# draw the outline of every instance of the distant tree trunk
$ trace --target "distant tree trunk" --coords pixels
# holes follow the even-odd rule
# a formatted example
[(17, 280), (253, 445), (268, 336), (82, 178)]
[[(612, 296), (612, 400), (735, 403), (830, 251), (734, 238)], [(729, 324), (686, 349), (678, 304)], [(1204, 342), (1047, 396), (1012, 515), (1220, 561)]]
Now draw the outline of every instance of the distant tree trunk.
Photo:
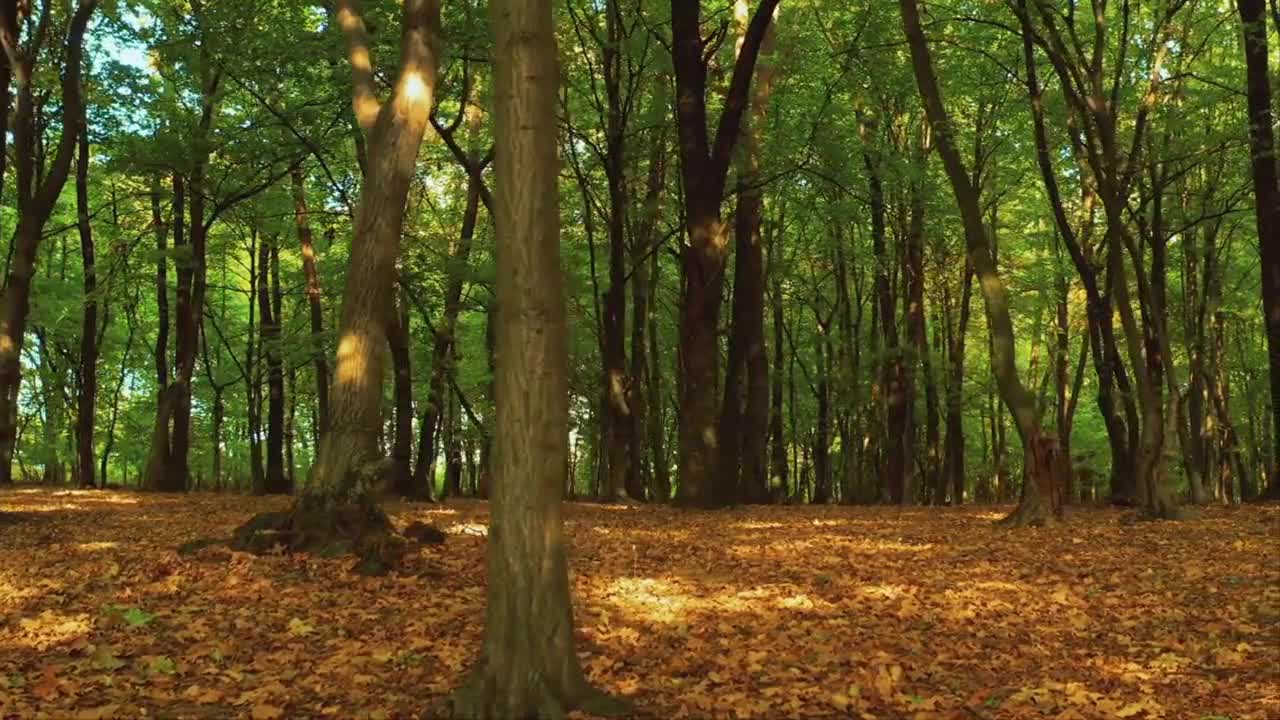
[[(905, 277), (905, 340), (911, 343), (916, 358), (903, 357), (901, 373), (905, 410), (909, 425), (914, 425), (911, 421), (917, 395), (917, 369), (922, 366), (927, 370), (924, 374), (927, 392), (934, 390), (928, 371), (929, 348), (925, 325), (925, 290), (924, 267), (925, 204), (923, 180), (917, 179), (910, 183), (909, 218), (903, 253), (903, 273)], [(926, 437), (925, 462), (920, 471), (923, 487), (931, 489), (937, 485), (933, 477), (936, 471), (937, 449), (937, 423), (931, 425)], [(903, 504), (916, 504), (918, 491), (912, 472), (908, 469), (904, 476)], [(909, 458), (914, 457), (914, 432), (906, 432), (904, 436)], [(936, 398), (930, 393), (926, 403), (931, 416), (936, 406)]]
[(77, 475), (81, 487), (95, 487), (94, 438), (96, 414), (98, 355), (98, 302), (96, 291), (95, 251), (90, 218), (88, 191), (89, 145), (84, 114), (81, 107), (76, 173), (77, 224), (80, 238), (84, 295), (81, 328), (79, 387), (76, 434), (77, 450)]
[(433, 334), (431, 374), (428, 381), (427, 402), (420, 422), (417, 454), (418, 460), (415, 466), (409, 495), (430, 500), (434, 479), (430, 473), (436, 457), (436, 432), (447, 396), (445, 385), (446, 377), (452, 372), (449, 362), (454, 341), (457, 319), (461, 310), (461, 301), (484, 184), (481, 165), (474, 163), (468, 171), (467, 197), (459, 238), (451, 248), (446, 282), (443, 315)]
[(1277, 178), (1277, 171), (1267, 41), (1267, 22), (1263, 0), (1237, 0), (1237, 6), (1243, 27), (1252, 175), (1255, 194), (1255, 215), (1261, 256), (1262, 294), (1267, 339), (1273, 433), (1278, 439), (1273, 447), (1268, 494), (1271, 499), (1280, 499), (1280, 182)]
[(632, 294), (632, 318), (630, 380), (628, 396), (633, 426), (628, 484), (628, 494), (637, 499), (645, 498), (647, 493), (652, 499), (665, 500), (669, 499), (655, 490), (654, 475), (657, 471), (654, 458), (645, 456), (653, 448), (654, 436), (649, 431), (650, 413), (661, 413), (661, 405), (651, 406), (650, 386), (653, 382), (647, 357), (647, 331), (652, 311), (650, 256), (656, 256), (659, 250), (654, 247), (660, 200), (666, 178), (666, 125), (661, 123), (656, 130), (649, 152), (645, 194), (641, 218), (631, 240)]
[(952, 503), (957, 506), (963, 504), (966, 477), (964, 425), (964, 383), (965, 343), (970, 315), (973, 278), (972, 268), (966, 260), (962, 273), (963, 278), (958, 321), (953, 329), (948, 313), (948, 370), (944, 448), (944, 480), (950, 484)]
[[(44, 158), (44, 113), (38, 110), (34, 85), (40, 59), (19, 48), (16, 31), (20, 25), (17, 4), (10, 2), (0, 8), (0, 39), (11, 62), (8, 69), (18, 87), (16, 110), (13, 122), (14, 152), (18, 177), (16, 199), (17, 223), (11, 245), (12, 260), (0, 299), (0, 485), (12, 483), (12, 465), (18, 430), (18, 402), (21, 377), (21, 358), (38, 249), (47, 222), (67, 181), (76, 149), (82, 106), (81, 68), (85, 30), (98, 0), (85, 0), (77, 8), (68, 27), (65, 43), (65, 64), (61, 82), (62, 100), (62, 129), (48, 166), (36, 168), (37, 147)], [(42, 14), (52, 12), (47, 4), (42, 7)], [(47, 15), (39, 21), (42, 28), (48, 19)], [(38, 42), (30, 51), (38, 52)]]
[[(763, 190), (760, 184), (761, 144), (775, 72), (772, 60), (776, 42), (776, 23), (769, 23), (760, 44), (750, 115), (743, 121), (737, 181), (740, 187), (735, 218), (735, 249), (731, 323), (720, 427), (720, 449), (717, 497), (726, 503), (761, 497), (768, 491), (767, 451), (769, 399), (768, 362), (764, 336), (765, 273), (763, 240), (761, 234)], [(748, 1), (737, 0), (736, 9), (741, 36), (744, 43), (747, 35)]]
[(617, 0), (607, 0), (605, 7), (606, 42), (603, 47), (603, 77), (607, 100), (604, 165), (609, 199), (607, 223), (609, 242), (609, 285), (604, 295), (602, 331), (603, 434), (605, 469), (605, 484), (601, 498), (607, 501), (629, 500), (628, 481), (632, 473), (629, 463), (634, 442), (632, 408), (628, 401), (629, 387), (634, 380), (628, 378), (626, 350), (626, 232), (628, 212), (626, 166), (627, 116), (624, 111), (622, 89), (622, 17)]
[(596, 715), (624, 714), (629, 707), (588, 686), (574, 651), (573, 623), (560, 503), (568, 446), (568, 344), (563, 273), (560, 266), (556, 96), (557, 73), (552, 2), (495, 0), (490, 7), (496, 43), (493, 56), (496, 154), (497, 369), (495, 385), (498, 418), (487, 570), (487, 601), (485, 631), (479, 658), (462, 686), (450, 699), (450, 715), (458, 720), (563, 716), (576, 708)]
[(1040, 524), (1051, 521), (1056, 514), (1054, 482), (1057, 470), (1045, 464), (1052, 456), (1038, 451), (1041, 441), (1041, 432), (1033, 397), (1019, 377), (1016, 361), (1014, 332), (1004, 284), (996, 269), (983, 220), (979, 194), (970, 179), (954, 140), (919, 16), (918, 0), (899, 0), (906, 35), (917, 85), (930, 123), (934, 127), (936, 144), (962, 215), (966, 247), (986, 304), (989, 330), (992, 339), (991, 366), (1001, 398), (1015, 420), (1025, 451), (1023, 494), (1018, 508), (1008, 519), (1013, 524)]
[(257, 293), (258, 297), (260, 345), (267, 366), (267, 410), (266, 461), (264, 481), (264, 492), (271, 494), (289, 494), (291, 490), (285, 470), (284, 453), (284, 382), (280, 343), (280, 320), (272, 304), (272, 289), (279, 289), (278, 253), (276, 238), (264, 238), (259, 243), (258, 254)]
[(786, 493), (788, 486), (789, 465), (787, 455), (787, 444), (784, 429), (784, 351), (785, 331), (781, 282), (781, 273), (776, 266), (778, 250), (770, 243), (769, 273), (773, 277), (771, 294), (773, 363), (770, 402), (770, 421), (769, 430), (770, 458), (769, 499), (780, 497)]
[(392, 449), (390, 454), (392, 463), (388, 486), (404, 497), (421, 496), (422, 492), (412, 487), (411, 465), (413, 445), (413, 391), (410, 349), (410, 322), (407, 299), (402, 297), (398, 305), (399, 310), (391, 319), (387, 332), (393, 368), (394, 424)]
[[(261, 302), (249, 302), (248, 325), (246, 336), (245, 374), (248, 444), (250, 449), (251, 481), (251, 491), (256, 495), (266, 494), (267, 490), (266, 472), (263, 465), (261, 419), (261, 386), (257, 363), (264, 351), (260, 342), (255, 344), (255, 317)], [(251, 231), (249, 254), (250, 259), (249, 276), (249, 285), (257, 295), (265, 268), (261, 262), (258, 234), (256, 228)]]
[[(107, 423), (105, 440), (99, 462), (99, 478), (102, 488), (107, 487), (109, 481), (108, 470), (110, 456), (114, 449), (117, 421), (119, 416), (121, 395), (126, 381), (129, 376), (130, 361), (137, 328), (136, 315), (141, 293), (131, 295), (126, 305), (127, 334), (121, 358), (120, 371), (112, 395), (110, 406), (111, 410)], [(125, 269), (129, 268), (125, 259)]]
[[(443, 419), (443, 440), (445, 459), (445, 469), (444, 486), (446, 495), (452, 497), (461, 497), (465, 495), (463, 480), (461, 412), (458, 400), (452, 397), (447, 402), (446, 413)], [(470, 460), (470, 452), (467, 459)]]
[(297, 231), (300, 242), (309, 311), (312, 361), (316, 383), (318, 435), (323, 436), (327, 427), (329, 408), (328, 396), (330, 379), (324, 337), (324, 332), (321, 288), (319, 282), (313, 232), (310, 225), (305, 189), (305, 177), (303, 169), (301, 164), (291, 172), (291, 186)]
[[(831, 501), (831, 472), (829, 451), (831, 436), (830, 383), (831, 354), (830, 321), (817, 316), (816, 323), (818, 330), (815, 336), (815, 361), (814, 365), (816, 409), (816, 423), (813, 445), (814, 488), (812, 499), (813, 504), (825, 504)], [(815, 307), (815, 316), (820, 312)]]
[(876, 265), (875, 284), (879, 325), (882, 341), (883, 357), (880, 376), (880, 384), (884, 405), (883, 434), (886, 446), (884, 469), (880, 490), (881, 500), (898, 504), (909, 502), (906, 492), (910, 484), (908, 459), (910, 446), (908, 435), (909, 408), (906, 393), (905, 364), (898, 338), (896, 306), (890, 275), (891, 262), (886, 249), (885, 200), (880, 154), (869, 145), (878, 142), (873, 122), (864, 120), (861, 129), (864, 145), (863, 157), (868, 175), (871, 211), (873, 251)]
[(760, 0), (743, 39), (713, 141), (709, 142), (706, 101), (707, 87), (707, 59), (700, 29), (700, 3), (672, 0), (672, 48), (677, 90), (676, 108), (685, 214), (685, 228), (689, 241), (682, 253), (684, 284), (680, 306), (679, 397), (679, 500), (686, 504), (708, 507), (720, 506), (733, 499), (717, 497), (716, 488), (719, 440), (718, 423), (719, 318), (727, 253), (727, 230), (721, 216), (721, 202), (732, 155), (737, 143), (759, 48), (779, 0)]
[[(157, 334), (153, 354), (156, 371), (157, 404), (148, 457), (142, 473), (141, 484), (148, 489), (159, 489), (159, 483), (170, 471), (169, 425), (171, 420), (172, 394), (169, 389), (169, 340), (170, 328), (168, 276), (169, 249), (167, 245), (170, 226), (174, 237), (175, 247), (181, 244), (185, 229), (185, 184), (181, 175), (174, 173), (172, 177), (172, 204), (169, 224), (164, 221), (160, 208), (158, 180), (153, 183), (151, 194), (152, 221), (157, 251), (155, 282), (157, 313)], [(251, 264), (256, 262), (256, 257), (250, 257)]]
[[(649, 365), (648, 385), (649, 443), (653, 460), (653, 491), (655, 496), (663, 502), (670, 501), (672, 487), (667, 446), (665, 402), (663, 392), (663, 378), (666, 371), (664, 357), (660, 351), (660, 342), (655, 304), (650, 302), (647, 315), (649, 351)], [(658, 255), (655, 251), (650, 257), (649, 292), (650, 297), (656, 297), (659, 280), (659, 267)]]
[(1113, 313), (1110, 295), (1100, 288), (1097, 270), (1087, 256), (1067, 216), (1050, 155), (1041, 87), (1037, 77), (1032, 28), (1024, 0), (1020, 0), (1019, 9), (1027, 87), (1033, 116), (1038, 165), (1060, 237), (1067, 249), (1085, 290), (1087, 305), (1087, 323), (1094, 367), (1098, 378), (1097, 404), (1107, 432), (1112, 461), (1111, 484), (1114, 500), (1126, 503), (1133, 501), (1133, 449), (1129, 432), (1117, 409), (1114, 393), (1123, 369), (1119, 364), (1119, 356), (1113, 324)]

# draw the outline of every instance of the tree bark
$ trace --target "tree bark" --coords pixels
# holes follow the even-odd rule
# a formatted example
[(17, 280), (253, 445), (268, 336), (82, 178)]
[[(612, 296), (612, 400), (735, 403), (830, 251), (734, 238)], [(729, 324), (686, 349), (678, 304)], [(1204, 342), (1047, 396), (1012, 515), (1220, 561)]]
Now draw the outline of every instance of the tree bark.
[(574, 650), (573, 624), (560, 502), (568, 449), (568, 342), (564, 279), (560, 264), (556, 97), (557, 76), (552, 2), (495, 0), (490, 7), (495, 37), (494, 67), (495, 135), (499, 148), (496, 158), (497, 367), (495, 381), (498, 441), (495, 449), (487, 573), (487, 599), (485, 632), (479, 659), (446, 710), (453, 718), (560, 718), (575, 708), (594, 714), (623, 714), (629, 708), (588, 686)]
[(1001, 399), (1013, 416), (1025, 450), (1025, 474), (1022, 502), (1008, 520), (1014, 524), (1041, 524), (1052, 521), (1058, 510), (1054, 505), (1054, 468), (1045, 465), (1051, 459), (1048, 454), (1038, 451), (1042, 439), (1034, 398), (1020, 380), (1016, 363), (1014, 332), (1004, 284), (996, 269), (989, 244), (977, 191), (971, 181), (956, 147), (920, 20), (918, 0), (899, 0), (906, 35), (912, 58), (913, 69), (929, 122), (933, 126), (936, 144), (962, 215), (966, 247), (985, 302), (991, 338), (991, 365)]
[[(1263, 0), (1237, 0), (1237, 6), (1243, 27), (1252, 176), (1255, 194), (1255, 217), (1261, 257), (1262, 294), (1267, 340), (1273, 434), (1280, 439), (1280, 182), (1277, 178), (1277, 171), (1267, 41), (1267, 28)], [(1280, 499), (1280, 440), (1274, 443), (1267, 495), (1273, 499)]]
[[(760, 184), (761, 144), (775, 72), (772, 59), (776, 43), (776, 23), (770, 23), (761, 39), (749, 115), (743, 121), (737, 180), (739, 187), (735, 224), (734, 278), (730, 335), (720, 426), (720, 449), (717, 497), (728, 503), (767, 496), (768, 380), (768, 361), (764, 339), (764, 253), (761, 233), (763, 190)], [(737, 0), (736, 11), (743, 43), (747, 35), (748, 2)]]
[(787, 456), (787, 444), (784, 429), (784, 349), (785, 331), (781, 279), (781, 273), (776, 265), (778, 249), (772, 241), (769, 247), (769, 272), (772, 277), (771, 305), (773, 358), (772, 381), (770, 392), (770, 418), (769, 433), (770, 457), (769, 499), (781, 498), (787, 492), (790, 467)]
[(394, 422), (390, 476), (387, 485), (401, 495), (408, 497), (415, 496), (411, 464), (413, 445), (413, 391), (410, 349), (410, 322), (407, 299), (402, 297), (398, 304), (398, 312), (393, 315), (387, 330), (393, 369)]
[(440, 40), (440, 9), (438, 0), (404, 0), (401, 21), (400, 62), (389, 100), (380, 103), (375, 97), (374, 71), (364, 18), (355, 0), (338, 0), (336, 20), (346, 36), (352, 71), (353, 109), (368, 148), (367, 168), (356, 214), (340, 319), (328, 433), (324, 436), (305, 488), (287, 513), (252, 519), (238, 531), (239, 546), (253, 546), (267, 529), (274, 534), (273, 542), (297, 550), (354, 551), (361, 556), (360, 573), (383, 574), (399, 563), (400, 545), (390, 541), (391, 523), (378, 506), (375, 496), (391, 467), (381, 451), (383, 380), (388, 328), (394, 312), (394, 279), (409, 190), (414, 176), (419, 147), (427, 126), (436, 83)]
[(707, 65), (700, 29), (700, 3), (672, 0), (672, 43), (677, 92), (676, 110), (686, 229), (689, 241), (681, 253), (684, 276), (679, 318), (680, 364), (678, 376), (679, 476), (678, 500), (685, 504), (707, 507), (721, 506), (732, 499), (717, 497), (715, 484), (718, 473), (718, 327), (727, 251), (727, 230), (721, 218), (721, 204), (731, 158), (739, 135), (755, 64), (764, 35), (779, 0), (761, 0), (749, 24), (736, 60), (713, 143), (709, 142), (706, 101)]
[(439, 6), (437, 0), (404, 0), (400, 65), (391, 100), (380, 104), (375, 99), (363, 19), (352, 0), (338, 3), (338, 20), (347, 36), (353, 75), (353, 106), (368, 146), (368, 173), (362, 187), (341, 312), (335, 373), (330, 395), (329, 433), (324, 437), (302, 502), (330, 508), (360, 502), (377, 486), (387, 469), (378, 448), (381, 429), (382, 385), (386, 332), (394, 308), (393, 285), (386, 278), (394, 277), (407, 196), (435, 87), (439, 37)]
[(265, 358), (267, 373), (267, 420), (264, 491), (269, 494), (287, 494), (292, 491), (285, 468), (284, 455), (284, 382), (280, 343), (280, 321), (272, 302), (272, 292), (279, 289), (278, 249), (275, 238), (264, 238), (259, 242), (258, 255), (257, 291), (261, 355)]
[(309, 313), (312, 361), (316, 385), (318, 434), (322, 436), (326, 433), (329, 411), (328, 393), (330, 380), (323, 319), (322, 296), (318, 273), (314, 237), (309, 220), (310, 216), (306, 199), (304, 170), (300, 164), (291, 173), (291, 187), (295, 216), (295, 222), (300, 243)]
[(77, 221), (81, 250), (84, 299), (81, 327), (79, 386), (76, 433), (78, 482), (81, 487), (95, 487), (94, 437), (98, 376), (98, 306), (94, 241), (91, 228), (88, 189), (88, 176), (90, 155), (85, 116), (81, 107), (76, 172), (76, 191)]
[[(71, 163), (76, 151), (83, 102), (81, 80), (84, 37), (89, 19), (97, 5), (97, 0), (85, 0), (77, 8), (68, 27), (65, 43), (65, 66), (62, 75), (62, 129), (51, 161), (41, 176), (36, 167), (37, 148), (43, 145), (44, 127), (38, 127), (34, 84), (39, 58), (25, 55), (17, 45), (17, 35), (8, 32), (18, 26), (15, 7), (6, 7), (0, 35), (7, 56), (18, 58), (16, 66), (10, 64), (11, 75), (18, 87), (16, 111), (13, 124), (14, 150), (17, 166), (16, 210), (18, 218), (11, 249), (13, 257), (0, 299), (0, 485), (12, 483), (12, 464), (17, 436), (18, 400), (21, 377), (21, 358), (38, 250), (45, 225), (69, 176)], [(41, 12), (51, 12), (47, 4)]]

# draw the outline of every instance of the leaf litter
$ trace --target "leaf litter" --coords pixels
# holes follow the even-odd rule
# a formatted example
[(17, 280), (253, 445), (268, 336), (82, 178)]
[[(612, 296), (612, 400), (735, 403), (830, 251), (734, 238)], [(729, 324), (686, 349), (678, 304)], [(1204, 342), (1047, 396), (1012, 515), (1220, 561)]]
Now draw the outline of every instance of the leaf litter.
[[(1206, 508), (1194, 522), (1126, 524), (1119, 510), (1081, 509), (1056, 528), (1009, 531), (992, 526), (1001, 508), (744, 507), (720, 512), (566, 504), (579, 655), (592, 683), (631, 698), (648, 716), (666, 718), (1001, 718), (1259, 720), (1280, 715), (1280, 505)], [(224, 536), (252, 513), (286, 508), (287, 498), (18, 489), (0, 493), (0, 512), (19, 515), (0, 535), (0, 718), (413, 718), (457, 686), (479, 645), (483, 619), (486, 504), (474, 501), (387, 505), (399, 528), (421, 521), (446, 531), (446, 543), (418, 546), (398, 575), (371, 579), (350, 573), (350, 560), (279, 554), (257, 557), (213, 545), (181, 557), (174, 549), (196, 538)]]

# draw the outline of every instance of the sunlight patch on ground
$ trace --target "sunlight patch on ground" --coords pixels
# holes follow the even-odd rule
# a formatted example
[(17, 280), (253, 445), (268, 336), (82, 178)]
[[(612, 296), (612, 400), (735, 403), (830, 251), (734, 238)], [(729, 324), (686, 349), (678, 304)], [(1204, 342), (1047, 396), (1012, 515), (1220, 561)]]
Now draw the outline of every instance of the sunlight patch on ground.
[(745, 521), (741, 521), (731, 525), (733, 529), (754, 530), (763, 530), (782, 529), (788, 526), (783, 523), (779, 522)]
[(605, 599), (628, 613), (650, 621), (666, 623), (674, 623), (684, 621), (691, 610), (707, 608), (715, 604), (705, 599), (692, 596), (668, 581), (654, 578), (634, 577), (617, 578), (606, 586)]
[(43, 593), (35, 586), (29, 583), (15, 583), (10, 575), (0, 575), (0, 608), (13, 607), (24, 601), (40, 597)]
[(19, 629), (18, 640), (20, 644), (38, 650), (42, 650), (86, 636), (93, 630), (93, 619), (85, 613), (67, 614), (51, 610), (46, 610), (35, 616), (20, 619), (18, 623)]
[(135, 496), (117, 493), (105, 492), (97, 490), (65, 490), (51, 493), (52, 497), (73, 497), (92, 500), (96, 502), (115, 504), (136, 505), (140, 504), (140, 500)]
[(479, 523), (455, 523), (449, 526), (443, 531), (449, 534), (462, 535), (467, 535), (479, 537), (486, 537), (488, 533), (488, 525)]

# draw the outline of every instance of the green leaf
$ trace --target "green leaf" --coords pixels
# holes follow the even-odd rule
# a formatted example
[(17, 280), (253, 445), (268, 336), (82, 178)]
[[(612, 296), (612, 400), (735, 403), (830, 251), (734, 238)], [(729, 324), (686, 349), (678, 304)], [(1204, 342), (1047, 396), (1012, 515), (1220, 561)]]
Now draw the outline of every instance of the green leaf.
[(152, 672), (169, 675), (175, 674), (178, 671), (175, 663), (169, 656), (159, 656), (152, 659), (150, 666)]
[(135, 628), (147, 625), (156, 617), (154, 615), (136, 607), (129, 607), (121, 615), (122, 619), (131, 627)]

